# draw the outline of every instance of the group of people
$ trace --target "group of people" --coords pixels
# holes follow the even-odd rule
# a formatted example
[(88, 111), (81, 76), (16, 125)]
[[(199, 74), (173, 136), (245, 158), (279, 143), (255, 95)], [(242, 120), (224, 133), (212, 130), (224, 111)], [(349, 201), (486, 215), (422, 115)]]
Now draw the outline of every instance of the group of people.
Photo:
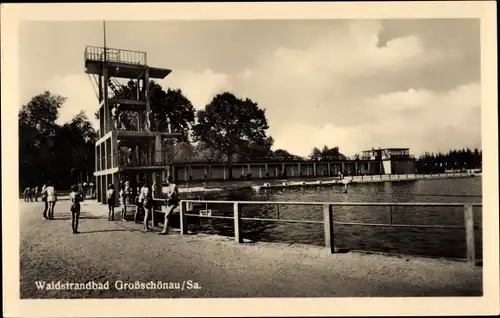
[[(157, 199), (156, 194), (154, 191), (155, 186), (151, 187), (145, 181), (135, 199), (136, 210), (134, 214), (134, 219), (135, 223), (141, 223), (140, 219), (143, 214), (144, 231), (153, 231), (149, 225), (153, 212), (153, 199)], [(36, 187), (28, 187), (24, 192), (24, 200), (28, 202), (33, 200), (37, 201), (38, 195), (41, 194), (41, 199), (44, 203), (43, 218), (49, 220), (54, 220), (54, 211), (57, 200), (57, 194), (54, 186), (51, 182), (47, 182), (39, 192)], [(85, 200), (87, 188), (80, 184), (71, 186), (71, 192), (69, 196), (71, 204), (70, 210), (71, 214), (71, 225), (73, 234), (78, 234), (78, 227), (81, 209), (81, 202)], [(173, 183), (171, 177), (168, 177), (166, 181), (166, 197), (165, 201), (167, 208), (164, 221), (163, 230), (157, 234), (163, 235), (168, 234), (169, 226), (169, 219), (172, 212), (178, 205), (180, 201), (177, 185)], [(118, 196), (121, 209), (121, 220), (126, 222), (127, 206), (131, 200), (132, 193), (129, 181), (122, 183)], [(106, 194), (108, 209), (108, 221), (114, 221), (116, 197), (114, 184), (110, 184)], [(93, 193), (93, 188), (89, 186), (91, 193)]]
[(41, 195), (41, 199), (44, 203), (43, 216), (44, 219), (53, 220), (54, 218), (54, 210), (57, 199), (57, 196), (56, 191), (54, 186), (51, 182), (47, 182), (47, 183), (43, 185), (40, 192), (36, 191), (36, 196), (35, 194), (34, 198), (36, 202), (39, 193)]
[(39, 186), (26, 187), (23, 193), (25, 203), (26, 202), (38, 202), (38, 198), (39, 196), (44, 203), (43, 216), (45, 219), (54, 220), (54, 209), (57, 199), (55, 188), (51, 182), (48, 182), (41, 187), (41, 190)]
[(37, 186), (31, 186), (26, 187), (23, 193), (23, 197), (25, 202), (37, 202), (38, 200), (39, 193), (40, 188), (37, 184)]
[[(134, 219), (135, 223), (141, 223), (140, 218), (143, 216), (144, 231), (152, 231), (149, 225), (150, 220), (154, 212), (153, 207), (153, 200), (156, 199), (155, 186), (150, 187), (146, 181), (145, 181), (140, 189), (139, 188), (138, 194), (134, 199), (136, 207), (134, 215)], [(178, 205), (180, 200), (177, 185), (173, 183), (171, 177), (168, 177), (166, 181), (166, 197), (165, 201), (167, 208), (165, 214), (163, 230), (157, 234), (164, 235), (168, 234), (169, 226), (169, 219), (172, 212)], [(121, 209), (121, 220), (126, 222), (127, 205), (131, 203), (132, 190), (128, 181), (121, 184), (118, 196)], [(108, 208), (108, 221), (114, 221), (116, 198), (115, 188), (113, 184), (109, 184), (106, 196)]]
[[(113, 126), (115, 130), (130, 130), (127, 126), (126, 114), (120, 104), (116, 104), (111, 110), (111, 115), (113, 122)], [(153, 112), (150, 110), (143, 115), (144, 121), (143, 127), (140, 127), (139, 130), (143, 129), (146, 131), (152, 131), (152, 123), (154, 118)]]

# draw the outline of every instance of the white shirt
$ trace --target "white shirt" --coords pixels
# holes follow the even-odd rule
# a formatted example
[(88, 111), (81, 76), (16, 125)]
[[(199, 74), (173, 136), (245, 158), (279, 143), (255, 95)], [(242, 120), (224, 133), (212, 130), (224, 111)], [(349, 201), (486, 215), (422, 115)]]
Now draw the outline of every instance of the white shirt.
[(178, 197), (178, 190), (176, 184), (172, 183), (170, 183), (167, 188), (166, 190), (166, 194), (168, 198), (176, 198), (177, 195)]
[(47, 197), (47, 201), (50, 202), (55, 202), (56, 200), (56, 192), (54, 187), (53, 186), (49, 186), (44, 189), (45, 193), (46, 191)]
[(146, 187), (142, 187), (140, 191), (139, 199), (141, 200), (149, 197), (149, 189)]

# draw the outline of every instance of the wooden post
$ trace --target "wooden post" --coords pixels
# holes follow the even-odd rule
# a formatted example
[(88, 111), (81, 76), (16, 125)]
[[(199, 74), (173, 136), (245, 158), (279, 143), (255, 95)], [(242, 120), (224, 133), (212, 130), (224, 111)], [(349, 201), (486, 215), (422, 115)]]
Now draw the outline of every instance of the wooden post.
[(331, 253), (335, 253), (334, 246), (334, 234), (333, 219), (332, 206), (328, 204), (323, 205), (324, 225), (324, 231), (325, 247), (329, 248)]
[(234, 215), (234, 232), (235, 242), (239, 243), (243, 243), (243, 238), (241, 234), (241, 230), (240, 226), (241, 220), (241, 209), (238, 202), (233, 203)]
[(467, 260), (470, 264), (475, 265), (475, 241), (474, 224), (474, 220), (473, 209), (471, 205), (464, 205), (464, 216), (466, 235), (466, 244), (467, 256)]
[(276, 204), (277, 218), (278, 219), (280, 219), (280, 215), (279, 204)]
[(184, 235), (188, 233), (188, 225), (187, 216), (185, 212), (184, 206), (184, 202), (182, 200), (179, 205), (180, 223), (180, 227), (181, 235)]

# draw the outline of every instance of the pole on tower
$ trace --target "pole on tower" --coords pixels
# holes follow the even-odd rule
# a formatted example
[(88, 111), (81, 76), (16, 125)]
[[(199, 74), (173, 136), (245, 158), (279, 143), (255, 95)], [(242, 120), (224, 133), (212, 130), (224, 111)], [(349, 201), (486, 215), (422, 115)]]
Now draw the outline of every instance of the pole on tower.
[(108, 71), (107, 62), (107, 54), (106, 31), (106, 23), (104, 19), (103, 22), (103, 37), (104, 41), (103, 54), (104, 54), (103, 59), (103, 98), (104, 104), (103, 102), (104, 123), (105, 131), (103, 135), (104, 135), (108, 132), (109, 128), (109, 118), (108, 91), (108, 74), (107, 69)]

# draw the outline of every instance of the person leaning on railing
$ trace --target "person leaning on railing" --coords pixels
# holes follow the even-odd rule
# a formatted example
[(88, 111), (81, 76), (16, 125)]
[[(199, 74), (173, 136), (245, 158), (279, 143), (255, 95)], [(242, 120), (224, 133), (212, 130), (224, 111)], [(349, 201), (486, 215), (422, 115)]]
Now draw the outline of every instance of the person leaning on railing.
[(164, 235), (168, 234), (169, 226), (169, 218), (174, 209), (177, 207), (180, 201), (178, 188), (176, 184), (172, 182), (172, 178), (169, 176), (166, 181), (167, 188), (166, 195), (166, 202), (167, 208), (165, 212), (165, 216), (163, 230), (157, 234)]

